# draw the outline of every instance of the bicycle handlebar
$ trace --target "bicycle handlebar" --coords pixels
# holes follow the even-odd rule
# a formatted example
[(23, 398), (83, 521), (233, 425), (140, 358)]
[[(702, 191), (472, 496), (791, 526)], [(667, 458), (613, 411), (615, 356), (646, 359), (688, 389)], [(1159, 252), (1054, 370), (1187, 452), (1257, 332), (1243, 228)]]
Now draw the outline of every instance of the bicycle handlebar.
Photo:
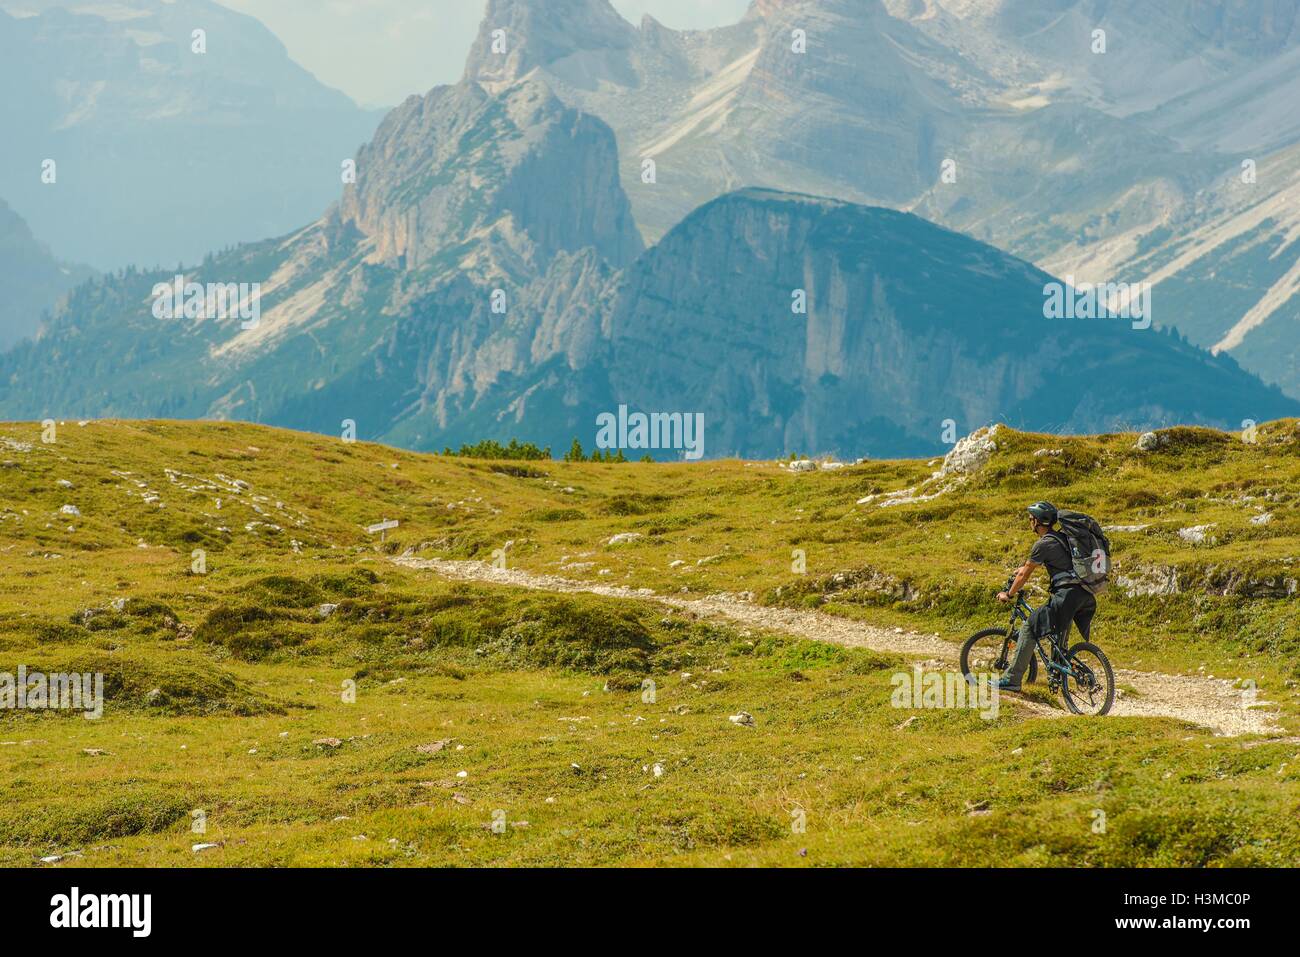
[[(1024, 590), (1013, 596), (1013, 607), (1018, 608), (1022, 607), (1028, 611), (1033, 609), (1026, 600)], [(1013, 575), (1008, 578), (1002, 590), (1008, 593), (1016, 577)]]

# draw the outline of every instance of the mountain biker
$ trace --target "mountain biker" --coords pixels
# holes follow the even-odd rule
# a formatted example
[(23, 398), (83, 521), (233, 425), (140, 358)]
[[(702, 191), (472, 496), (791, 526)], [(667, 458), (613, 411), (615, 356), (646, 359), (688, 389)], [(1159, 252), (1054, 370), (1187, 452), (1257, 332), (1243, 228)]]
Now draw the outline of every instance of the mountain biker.
[(1013, 662), (998, 684), (1000, 691), (1020, 692), (1022, 678), (1033, 656), (1037, 636), (1052, 634), (1065, 644), (1072, 622), (1085, 640), (1089, 639), (1090, 627), (1096, 608), (1096, 598), (1075, 573), (1068, 541), (1064, 533), (1054, 527), (1058, 519), (1058, 511), (1051, 503), (1040, 501), (1028, 507), (1032, 530), (1038, 537), (1025, 564), (1018, 569), (1008, 590), (998, 594), (998, 600), (1004, 603), (1012, 601), (1038, 567), (1045, 566), (1049, 574), (1051, 595), (1048, 602), (1036, 609), (1020, 630)]

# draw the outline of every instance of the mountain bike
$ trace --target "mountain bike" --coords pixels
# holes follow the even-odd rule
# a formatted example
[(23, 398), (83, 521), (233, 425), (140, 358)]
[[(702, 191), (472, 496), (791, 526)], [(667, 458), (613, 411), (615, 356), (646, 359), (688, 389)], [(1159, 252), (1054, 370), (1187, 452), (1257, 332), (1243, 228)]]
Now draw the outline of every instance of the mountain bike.
[[(1036, 681), (1040, 659), (1047, 674), (1049, 690), (1054, 694), (1059, 692), (1071, 713), (1104, 716), (1112, 709), (1115, 695), (1115, 684), (1113, 670), (1106, 656), (1099, 647), (1089, 642), (1082, 642), (1066, 649), (1070, 626), (1067, 622), (1066, 628), (1054, 635), (1036, 637), (1036, 656), (1031, 659), (1024, 680), (1029, 683)], [(974, 682), (976, 674), (991, 674), (996, 680), (1008, 669), (1014, 653), (1020, 624), (1028, 620), (1034, 609), (1020, 592), (1016, 597), (1007, 627), (983, 630), (968, 638), (961, 648), (960, 667), (967, 681)], [(1010, 588), (1012, 579), (1008, 579), (1004, 591)]]

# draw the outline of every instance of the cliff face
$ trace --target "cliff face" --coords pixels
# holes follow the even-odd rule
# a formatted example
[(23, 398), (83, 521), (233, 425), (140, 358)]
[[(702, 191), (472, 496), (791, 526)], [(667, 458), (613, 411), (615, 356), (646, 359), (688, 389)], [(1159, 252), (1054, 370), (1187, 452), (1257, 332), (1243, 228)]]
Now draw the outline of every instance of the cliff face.
[[(762, 191), (748, 191), (724, 197), (689, 217), (627, 275), (610, 319), (610, 377), (616, 393), (635, 405), (655, 409), (678, 404), (706, 414), (712, 441), (729, 451), (772, 454), (779, 449), (879, 450), (912, 438), (922, 448), (949, 416), (962, 423), (993, 418), (1042, 380), (1032, 363), (1019, 363), (1003, 327), (986, 322), (979, 303), (1016, 315), (1042, 306), (1036, 277), (1024, 266), (978, 244), (892, 211)], [(795, 313), (795, 295), (806, 295), (807, 314)], [(663, 356), (657, 368), (645, 370), (645, 355)], [(987, 340), (971, 333), (985, 327)]]
[(541, 82), (525, 81), (493, 97), (474, 82), (436, 89), (423, 98), (412, 97), (386, 117), (372, 142), (359, 152), (357, 183), (345, 189), (340, 219), (373, 241), (376, 260), (417, 268), (472, 237), (490, 233), (522, 260), (523, 267), (543, 269), (557, 253), (592, 246), (611, 262), (621, 266), (640, 252), (642, 245), (617, 177), (617, 149), (609, 129), (593, 118), (563, 106)]

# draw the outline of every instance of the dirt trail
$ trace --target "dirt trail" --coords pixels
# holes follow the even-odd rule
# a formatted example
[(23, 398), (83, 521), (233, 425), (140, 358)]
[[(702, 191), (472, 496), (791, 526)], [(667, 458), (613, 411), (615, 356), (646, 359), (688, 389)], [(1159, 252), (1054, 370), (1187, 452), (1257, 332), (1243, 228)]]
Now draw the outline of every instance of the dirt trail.
[[(501, 569), (483, 562), (402, 557), (393, 560), (400, 566), (434, 572), (444, 579), (493, 583), (553, 592), (584, 593), (652, 601), (706, 618), (719, 618), (824, 642), (904, 655), (914, 659), (956, 664), (960, 645), (930, 635), (882, 628), (816, 611), (761, 606), (741, 597), (725, 593), (694, 597), (656, 594), (653, 590), (580, 581), (514, 569)], [(1253, 708), (1244, 707), (1243, 692), (1226, 679), (1116, 669), (1116, 683), (1137, 693), (1118, 696), (1112, 715), (1171, 717), (1211, 729), (1216, 735), (1278, 734), (1277, 713), (1266, 708), (1271, 703), (1259, 700)], [(1065, 712), (1035, 701), (1013, 698), (1021, 705), (1042, 716), (1065, 716)]]

